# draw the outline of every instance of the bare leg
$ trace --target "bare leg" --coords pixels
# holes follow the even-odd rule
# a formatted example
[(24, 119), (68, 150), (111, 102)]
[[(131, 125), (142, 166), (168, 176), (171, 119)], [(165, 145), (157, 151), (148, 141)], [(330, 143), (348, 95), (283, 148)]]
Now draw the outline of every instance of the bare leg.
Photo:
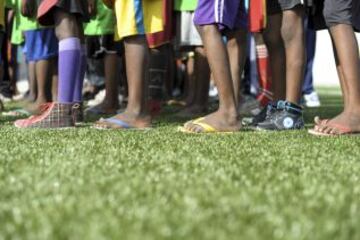
[(288, 10), (283, 12), (283, 21), (281, 30), (284, 41), (285, 50), (286, 54), (286, 100), (293, 103), (298, 104), (300, 100), (301, 96), (302, 82), (304, 78), (305, 60), (305, 40), (303, 20), (303, 7), (299, 7), (292, 10)]
[[(340, 63), (338, 55), (338, 51), (334, 42), (334, 40), (332, 36), (331, 36), (332, 42), (334, 53), (335, 62), (338, 75), (340, 82), (340, 86), (341, 86), (344, 104), (344, 106), (346, 109), (349, 104), (350, 99), (348, 98), (349, 96), (349, 87), (346, 82), (344, 74), (344, 70), (341, 64)], [(331, 35), (331, 31), (330, 33), (329, 31), (330, 35)]]
[(347, 94), (344, 97), (346, 104), (343, 112), (339, 115), (331, 120), (326, 124), (316, 126), (315, 128), (319, 131), (326, 133), (339, 133), (338, 125), (344, 127), (348, 130), (356, 132), (360, 132), (360, 65), (358, 47), (357, 41), (353, 30), (350, 25), (343, 24), (339, 24), (330, 28), (330, 33), (333, 39), (338, 61), (343, 75), (343, 94)]
[(35, 67), (36, 63), (34, 62), (29, 62), (27, 65), (28, 72), (29, 86), (30, 92), (29, 96), (29, 100), (30, 102), (34, 102), (36, 100), (37, 96), (37, 84), (35, 71)]
[(201, 114), (205, 114), (207, 110), (209, 92), (210, 76), (210, 71), (204, 48), (202, 47), (196, 47), (194, 53), (195, 51), (194, 64), (194, 82), (196, 82), (196, 88), (194, 92), (194, 99), (193, 103), (189, 106), (180, 111), (178, 115), (184, 117), (192, 117), (197, 116)]
[[(198, 27), (202, 38), (212, 73), (219, 92), (219, 109), (215, 112), (205, 117), (203, 122), (213, 127), (219, 131), (236, 131), (240, 129), (241, 125), (237, 110), (237, 106), (234, 94), (233, 83), (231, 75), (230, 64), (226, 48), (221, 35), (216, 25), (207, 25)], [(184, 125), (186, 129), (192, 132), (202, 132), (204, 129), (190, 121)]]
[(187, 83), (187, 95), (185, 101), (187, 106), (191, 106), (193, 103), (195, 98), (197, 86), (197, 83), (194, 74), (194, 68), (195, 62), (194, 57), (189, 57), (186, 64), (186, 75), (185, 79)]
[(45, 103), (48, 102), (47, 95), (47, 87), (48, 87), (51, 65), (50, 60), (40, 60), (35, 63), (35, 69), (37, 85), (37, 97), (35, 102), (27, 108), (31, 113), (35, 113), (36, 114), (40, 112), (40, 106)]
[(282, 14), (269, 15), (268, 26), (264, 33), (264, 39), (269, 51), (269, 57), (273, 83), (272, 86), (273, 97), (274, 101), (283, 100), (286, 98), (286, 69), (285, 65), (286, 61), (284, 44), (281, 36)]
[[(145, 36), (140, 35), (138, 36), (128, 37), (124, 39), (125, 48), (126, 68), (128, 83), (128, 104), (124, 112), (113, 117), (113, 118), (124, 122), (133, 127), (140, 128), (150, 127), (151, 123), (151, 117), (148, 110), (147, 101), (147, 83), (148, 75), (149, 53), (147, 42)], [(120, 128), (122, 127), (112, 123), (102, 121), (98, 121), (95, 126), (100, 127), (107, 127)]]
[(227, 50), (229, 55), (231, 71), (231, 76), (232, 76), (235, 98), (236, 104), (239, 104), (241, 76), (243, 71), (246, 59), (247, 51), (247, 30), (240, 30), (227, 35), (228, 39), (227, 46)]
[(51, 98), (53, 102), (57, 101), (58, 89), (58, 66), (57, 68), (58, 63), (58, 59), (56, 58), (51, 61), (52, 66), (51, 67)]
[(105, 85), (106, 93), (104, 101), (100, 104), (100, 107), (104, 113), (114, 114), (119, 108), (119, 101), (118, 97), (119, 91), (119, 87), (116, 68), (119, 64), (118, 57), (116, 54), (106, 54), (104, 61), (105, 81)]

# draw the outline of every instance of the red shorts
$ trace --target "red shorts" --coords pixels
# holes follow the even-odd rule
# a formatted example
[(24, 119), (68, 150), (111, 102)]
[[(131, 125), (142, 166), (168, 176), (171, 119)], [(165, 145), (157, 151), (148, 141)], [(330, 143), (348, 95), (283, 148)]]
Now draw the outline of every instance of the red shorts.
[(170, 42), (174, 36), (173, 25), (173, 18), (172, 14), (173, 12), (173, 1), (169, 1), (165, 0), (167, 1), (163, 1), (164, 7), (163, 6), (164, 24), (164, 31), (159, 32), (150, 34), (147, 34), (147, 38), (148, 44), (150, 48), (155, 48)]

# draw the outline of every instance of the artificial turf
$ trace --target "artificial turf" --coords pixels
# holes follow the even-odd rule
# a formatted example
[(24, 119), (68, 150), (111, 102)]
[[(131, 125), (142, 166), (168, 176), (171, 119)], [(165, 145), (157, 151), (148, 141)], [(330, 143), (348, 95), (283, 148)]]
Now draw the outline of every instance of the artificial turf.
[[(0, 239), (139, 239), (143, 240), (180, 239), (214, 239), (218, 240), (245, 239), (254, 240), (259, 239), (310, 240), (360, 239), (360, 138), (353, 137), (323, 138), (312, 137), (305, 131), (270, 133), (245, 131), (234, 134), (208, 135), (186, 135), (175, 131), (182, 121), (164, 113), (155, 123), (155, 129), (146, 132), (132, 131), (101, 131), (85, 127), (72, 130), (16, 130), (9, 121), (14, 119), (2, 117), (0, 132)], [(331, 116), (341, 110), (341, 102), (338, 89), (322, 88), (323, 107), (306, 111), (306, 119), (309, 124), (316, 112), (323, 116)]]

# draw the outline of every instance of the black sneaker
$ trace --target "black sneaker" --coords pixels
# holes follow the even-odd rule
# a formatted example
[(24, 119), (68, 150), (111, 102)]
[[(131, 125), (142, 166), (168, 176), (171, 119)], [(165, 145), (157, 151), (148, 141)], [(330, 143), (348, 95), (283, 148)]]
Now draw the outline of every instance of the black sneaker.
[(265, 121), (268, 118), (274, 113), (276, 112), (276, 108), (277, 106), (276, 102), (270, 102), (267, 106), (262, 109), (261, 112), (252, 118), (243, 118), (242, 122), (243, 126), (250, 127), (257, 127), (258, 124)]
[(286, 101), (278, 101), (275, 113), (270, 114), (266, 120), (262, 122), (257, 125), (257, 130), (281, 131), (282, 130), (292, 130), (301, 129), (304, 127), (304, 123), (302, 111), (302, 108), (299, 106)]

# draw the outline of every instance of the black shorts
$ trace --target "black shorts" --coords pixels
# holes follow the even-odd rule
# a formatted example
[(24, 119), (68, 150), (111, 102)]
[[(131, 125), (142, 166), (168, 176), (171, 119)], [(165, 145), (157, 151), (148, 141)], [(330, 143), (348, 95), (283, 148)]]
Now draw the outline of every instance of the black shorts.
[(352, 25), (356, 31), (360, 30), (360, 0), (320, 0), (315, 2), (315, 10), (310, 17), (311, 26), (318, 30), (329, 28), (338, 24), (343, 24)]
[(121, 55), (123, 51), (122, 48), (122, 44), (119, 42), (115, 42), (114, 39), (114, 35), (108, 34), (110, 35), (92, 36), (86, 36), (86, 40), (87, 56), (88, 58), (97, 59), (103, 58), (106, 54), (117, 54)]
[(290, 10), (298, 6), (298, 5), (302, 5), (302, 1), (300, 0), (268, 0), (267, 3), (267, 11), (269, 15), (279, 13), (286, 10)]
[(38, 11), (38, 21), (43, 25), (54, 25), (54, 21), (53, 12), (54, 8), (60, 8), (65, 11), (69, 13), (74, 14), (80, 19), (84, 22), (88, 22), (90, 19), (88, 9), (88, 4), (87, 0), (40, 0), (40, 3)]

